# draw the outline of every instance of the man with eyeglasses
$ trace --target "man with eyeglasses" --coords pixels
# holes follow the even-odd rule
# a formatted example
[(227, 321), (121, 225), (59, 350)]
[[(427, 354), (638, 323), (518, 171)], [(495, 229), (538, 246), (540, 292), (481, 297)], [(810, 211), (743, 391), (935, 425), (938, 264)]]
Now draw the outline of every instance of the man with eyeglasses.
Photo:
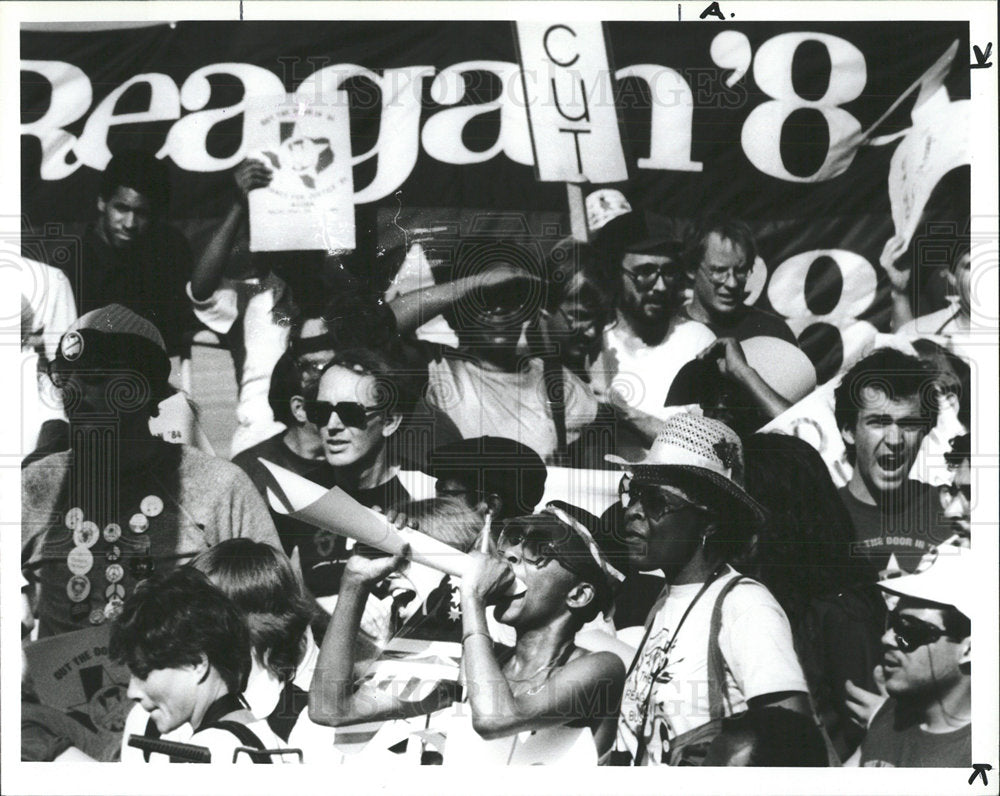
[[(596, 231), (594, 242), (610, 271), (608, 281), (615, 294), (615, 319), (604, 330), (600, 353), (590, 367), (593, 389), (617, 410), (621, 419), (642, 437), (633, 446), (624, 438), (618, 444), (619, 454), (629, 455), (647, 447), (671, 412), (663, 407), (663, 399), (679, 369), (713, 342), (717, 336), (706, 326), (681, 314), (684, 282), (681, 233), (675, 229), (653, 230), (642, 210), (633, 210), (618, 191), (601, 190), (587, 196), (588, 226)], [(625, 211), (602, 225), (601, 207), (612, 193), (612, 202)]]
[(945, 544), (928, 556), (918, 573), (879, 582), (879, 588), (899, 598), (887, 621), (887, 629), (881, 640), (885, 651), (882, 664), (888, 698), (871, 718), (865, 740), (847, 764), (868, 767), (968, 767), (971, 762), (971, 620), (974, 578), (970, 550)]
[(732, 338), (738, 341), (760, 336), (776, 337), (797, 346), (797, 340), (785, 322), (779, 316), (745, 303), (748, 294), (747, 284), (757, 256), (756, 244), (748, 226), (742, 222), (724, 217), (709, 217), (701, 221), (686, 241), (683, 255), (688, 276), (692, 282), (692, 297), (683, 312), (687, 317), (705, 324), (720, 338)]
[[(387, 509), (411, 499), (398, 477), (400, 452), (397, 445), (391, 444), (414, 400), (415, 391), (395, 361), (379, 352), (359, 349), (338, 355), (322, 370), (315, 399), (302, 401), (301, 411), (307, 421), (320, 431), (324, 464), (308, 476), (324, 486), (337, 485), (365, 506)], [(322, 597), (338, 593), (345, 563), (349, 555), (346, 539), (331, 532), (312, 528), (297, 537), (304, 583), (314, 596)]]

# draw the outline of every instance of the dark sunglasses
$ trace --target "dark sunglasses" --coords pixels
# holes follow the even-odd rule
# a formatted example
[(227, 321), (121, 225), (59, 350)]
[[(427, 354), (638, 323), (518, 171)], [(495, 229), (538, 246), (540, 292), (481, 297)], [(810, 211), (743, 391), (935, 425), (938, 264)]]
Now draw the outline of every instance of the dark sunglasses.
[(328, 423), (332, 414), (335, 413), (346, 427), (363, 428), (367, 426), (369, 416), (378, 413), (379, 409), (365, 406), (357, 402), (339, 402), (335, 404), (325, 401), (316, 400), (305, 402), (305, 413), (309, 421), (320, 427), (325, 427)]
[(650, 519), (657, 520), (668, 514), (678, 512), (686, 508), (705, 510), (705, 507), (668, 492), (662, 487), (656, 484), (637, 482), (627, 474), (619, 482), (619, 501), (623, 508), (627, 508), (634, 502), (640, 502), (644, 511)]
[(959, 494), (963, 494), (967, 503), (971, 504), (971, 484), (948, 484), (939, 486), (939, 495), (942, 506), (942, 508), (947, 509), (953, 500), (957, 498)]
[(886, 621), (887, 629), (891, 629), (894, 635), (897, 646), (903, 653), (908, 653), (922, 646), (933, 643), (947, 635), (947, 631), (943, 629), (918, 619), (894, 612), (887, 614)]
[(623, 268), (621, 269), (630, 279), (639, 290), (646, 290), (652, 288), (661, 277), (668, 286), (680, 277), (681, 268), (676, 262), (668, 262), (659, 265), (649, 264), (632, 269)]
[(523, 529), (505, 527), (501, 532), (498, 541), (498, 549), (503, 552), (519, 545), (522, 561), (536, 568), (543, 568), (550, 562), (555, 560), (572, 573), (580, 577), (585, 577), (572, 562), (573, 552), (563, 549), (563, 544), (572, 533), (567, 530), (565, 537), (555, 538), (548, 534), (535, 530), (525, 533)]

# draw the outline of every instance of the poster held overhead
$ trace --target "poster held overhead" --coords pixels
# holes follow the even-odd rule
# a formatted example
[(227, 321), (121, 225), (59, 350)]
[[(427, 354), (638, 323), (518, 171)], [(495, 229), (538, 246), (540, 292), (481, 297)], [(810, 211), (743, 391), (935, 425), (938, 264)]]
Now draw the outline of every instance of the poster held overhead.
[(277, 251), (300, 250), (346, 251), (355, 249), (355, 231), (349, 109), (333, 104), (311, 103), (289, 96), (248, 98), (244, 112), (247, 116), (245, 150), (247, 155), (265, 163), (273, 172), (272, 182), (266, 187), (251, 191), (248, 197), (250, 217), (250, 251)]

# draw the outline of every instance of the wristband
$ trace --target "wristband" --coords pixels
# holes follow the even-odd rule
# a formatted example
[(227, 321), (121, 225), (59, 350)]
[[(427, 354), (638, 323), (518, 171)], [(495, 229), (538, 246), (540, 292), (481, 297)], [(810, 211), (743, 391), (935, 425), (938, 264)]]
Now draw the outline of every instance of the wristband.
[(473, 631), (463, 635), (462, 640), (462, 645), (470, 638), (474, 636), (482, 636), (486, 638), (492, 645), (493, 641), (492, 637), (487, 633), (480, 631)]

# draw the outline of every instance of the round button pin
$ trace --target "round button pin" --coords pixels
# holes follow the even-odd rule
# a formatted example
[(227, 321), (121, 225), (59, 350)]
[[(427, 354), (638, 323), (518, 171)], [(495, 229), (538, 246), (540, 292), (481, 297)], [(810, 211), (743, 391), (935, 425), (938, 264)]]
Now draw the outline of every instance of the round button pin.
[(122, 554), (119, 545), (113, 545), (106, 554), (107, 561), (112, 563), (120, 560)]
[(123, 600), (125, 595), (125, 588), (119, 583), (113, 583), (106, 588), (105, 595), (107, 599), (117, 598)]
[(69, 579), (66, 589), (69, 599), (75, 603), (80, 603), (87, 599), (91, 590), (91, 584), (89, 579), (84, 575), (75, 575)]
[(103, 529), (103, 537), (106, 542), (113, 544), (120, 539), (122, 532), (121, 526), (116, 523), (110, 523)]
[(124, 573), (124, 569), (121, 564), (113, 563), (108, 565), (105, 571), (105, 575), (108, 582), (112, 584), (115, 584), (122, 580)]
[(149, 521), (146, 515), (141, 513), (136, 513), (131, 518), (129, 522), (129, 526), (134, 533), (141, 534), (147, 532), (149, 525)]
[(88, 520), (83, 522), (75, 529), (73, 534), (74, 542), (77, 546), (92, 547), (101, 536), (100, 530), (96, 523)]
[(60, 343), (60, 351), (65, 359), (69, 361), (75, 361), (82, 355), (84, 346), (84, 341), (81, 334), (77, 331), (73, 330), (65, 333)]
[(124, 601), (116, 597), (112, 597), (107, 603), (104, 608), (104, 614), (107, 619), (112, 621), (118, 617), (121, 614), (124, 603)]
[(91, 611), (89, 615), (89, 620), (92, 625), (100, 625), (104, 623), (106, 619), (103, 609), (97, 608)]
[(76, 530), (81, 525), (84, 520), (84, 514), (82, 509), (78, 507), (72, 507), (66, 514), (65, 521), (66, 527), (72, 530)]
[(141, 501), (140, 508), (141, 513), (150, 518), (158, 516), (163, 510), (164, 505), (162, 499), (155, 495), (148, 495)]
[(75, 575), (85, 575), (93, 568), (93, 555), (88, 547), (78, 546), (72, 549), (67, 557), (67, 565), (70, 571)]

